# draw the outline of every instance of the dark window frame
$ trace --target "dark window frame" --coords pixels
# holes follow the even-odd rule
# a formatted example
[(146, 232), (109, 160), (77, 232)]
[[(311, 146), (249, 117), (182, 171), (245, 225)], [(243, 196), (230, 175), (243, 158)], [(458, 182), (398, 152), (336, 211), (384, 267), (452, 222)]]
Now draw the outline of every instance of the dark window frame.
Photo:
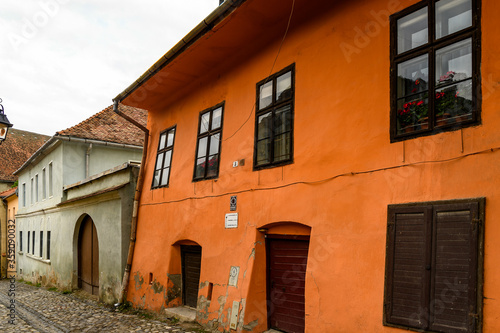
[[(194, 169), (193, 170), (193, 182), (194, 182), (218, 178), (219, 174), (221, 157), (222, 137), (223, 125), (224, 119), (225, 103), (224, 101), (210, 108), (204, 110), (199, 113), (198, 121), (197, 134)], [(197, 177), (196, 176), (198, 156), (199, 143), (203, 138), (207, 138), (207, 142), (205, 152), (205, 166), (209, 162), (211, 143), (210, 138), (218, 134), (219, 135), (218, 146), (218, 153), (212, 155), (218, 155), (217, 164), (215, 175), (207, 176), (209, 168), (205, 167), (203, 174), (203, 176)], [(213, 112), (221, 107), (221, 113), (220, 126), (216, 129), (211, 130), (213, 118)], [(206, 132), (200, 134), (200, 130), (202, 125), (202, 118), (205, 114), (209, 113), (209, 119), (208, 128)]]
[[(430, 310), (431, 306), (438, 304), (439, 299), (435, 291), (437, 264), (436, 259), (438, 220), (438, 213), (458, 212), (469, 211), (471, 216), (469, 236), (472, 243), (469, 245), (476, 261), (471, 260), (468, 267), (469, 271), (474, 273), (469, 276), (469, 285), (467, 290), (469, 306), (467, 332), (481, 332), (482, 328), (483, 292), (484, 241), (485, 198), (474, 198), (470, 199), (463, 199), (428, 202), (388, 205), (388, 212), (385, 279), (384, 289), (383, 325), (421, 332), (465, 332), (465, 331), (448, 327), (448, 331), (442, 328), (431, 328), (440, 325), (433, 322), (434, 314)], [(423, 254), (425, 265), (421, 275), (423, 286), (420, 294), (422, 305), (421, 309), (428, 311), (411, 318), (395, 315), (392, 303), (393, 299), (395, 258), (396, 240), (396, 214), (414, 214), (420, 213), (424, 222), (423, 233), (425, 241)], [(404, 265), (408, 265), (413, 259), (406, 259)], [(447, 296), (453, 296), (453, 292), (450, 288)], [(409, 237), (402, 234), (400, 229), (398, 237)], [(439, 273), (448, 272), (447, 270), (441, 270)], [(412, 253), (418, 253), (416, 248)], [(440, 243), (442, 247), (445, 243)], [(470, 306), (473, 308), (471, 313)]]
[(49, 260), (50, 260), (50, 253), (51, 237), (51, 231), (47, 231), (47, 236), (46, 253), (46, 259)]
[[(170, 183), (170, 178), (172, 166), (173, 155), (173, 151), (175, 143), (176, 131), (176, 125), (168, 128), (161, 132), (159, 136), (157, 152), (155, 160), (155, 164), (152, 181), (151, 189), (156, 189), (161, 188), (168, 187)], [(169, 169), (167, 181), (165, 185), (160, 185), (162, 184), (163, 170), (168, 168)], [(169, 166), (165, 168), (165, 157), (167, 152), (171, 151), (170, 156)], [(168, 134), (173, 131), (173, 138), (172, 143), (169, 147), (168, 142)], [(158, 164), (158, 155), (163, 154), (162, 162), (162, 166), (158, 168), (157, 162)], [(160, 169), (160, 174), (157, 185), (155, 185), (155, 173)], [(161, 139), (164, 134), (166, 135), (165, 142), (165, 147), (160, 149), (161, 145)]]
[(40, 257), (43, 257), (43, 231), (40, 231), (40, 243), (39, 245)]
[[(256, 85), (256, 102), (255, 107), (256, 111), (255, 122), (254, 145), (253, 164), (253, 170), (255, 171), (268, 168), (272, 168), (294, 163), (294, 120), (295, 98), (295, 87), (296, 83), (295, 74), (296, 76), (295, 62), (276, 73), (260, 81)], [(274, 146), (275, 139), (273, 127), (271, 131), (269, 157), (270, 155), (270, 162), (261, 164), (257, 164), (258, 141), (259, 128), (258, 117), (270, 112), (272, 115), (272, 122), (274, 125), (275, 117), (275, 111), (288, 105), (290, 106), (291, 119), (290, 136), (290, 158), (283, 160), (275, 161)], [(291, 92), (289, 97), (281, 101), (276, 101), (276, 86), (277, 78), (286, 73), (291, 72)], [(261, 110), (259, 105), (260, 97), (260, 87), (269, 82), (273, 82), (272, 89), (272, 102)]]
[(34, 229), (32, 232), (32, 255), (35, 255), (35, 245), (36, 241), (35, 243), (36, 237), (35, 237), (36, 235)]
[[(472, 0), (472, 26), (437, 39), (435, 37), (435, 3), (440, 0), (424, 0), (390, 16), (390, 38), (391, 42), (390, 51), (390, 64), (391, 68), (390, 83), (391, 108), (390, 117), (390, 134), (391, 142), (397, 142), (417, 137), (432, 135), (446, 131), (451, 131), (481, 124), (481, 75), (480, 71), (481, 55), (481, 0)], [(437, 126), (434, 122), (436, 118), (435, 111), (435, 95), (438, 90), (446, 88), (447, 85), (436, 87), (435, 78), (436, 51), (469, 38), (472, 38), (472, 114), (471, 119), (462, 121), (449, 120), (442, 125)], [(397, 104), (398, 98), (397, 94), (398, 64), (424, 55), (428, 55), (428, 75), (429, 79), (427, 91), (428, 97), (428, 129), (417, 124), (414, 131), (407, 133), (398, 133), (398, 123), (397, 116), (398, 108)], [(428, 43), (398, 54), (397, 43), (398, 36), (397, 21), (402, 18), (425, 7), (428, 7)]]
[(19, 247), (21, 253), (23, 250), (23, 232), (21, 231), (19, 231)]

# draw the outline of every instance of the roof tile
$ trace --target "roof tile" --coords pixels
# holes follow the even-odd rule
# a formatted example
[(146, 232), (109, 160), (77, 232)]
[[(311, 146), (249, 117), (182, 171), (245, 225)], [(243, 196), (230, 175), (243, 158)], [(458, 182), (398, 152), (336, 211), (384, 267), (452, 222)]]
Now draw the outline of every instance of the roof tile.
[(50, 139), (50, 136), (34, 133), (13, 128), (10, 128), (5, 141), (0, 146), (0, 156), (1, 160), (0, 169), (0, 181), (9, 182), (13, 182), (18, 178), (12, 174), (22, 166), (25, 161), (43, 145), (46, 141)]
[[(68, 136), (117, 143), (142, 146), (144, 142), (144, 133), (140, 129), (117, 114), (113, 110), (113, 105), (107, 108), (74, 126), (56, 133), (56, 136)], [(127, 106), (123, 105), (119, 105), (119, 110), (135, 120), (144, 126), (147, 124), (147, 111), (142, 109)]]

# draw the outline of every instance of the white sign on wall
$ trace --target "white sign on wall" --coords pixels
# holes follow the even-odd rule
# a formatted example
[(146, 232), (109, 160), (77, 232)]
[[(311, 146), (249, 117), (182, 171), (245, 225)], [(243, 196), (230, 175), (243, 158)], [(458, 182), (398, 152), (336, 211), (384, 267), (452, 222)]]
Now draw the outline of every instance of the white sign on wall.
[(225, 228), (237, 228), (238, 226), (238, 213), (230, 213), (225, 215)]

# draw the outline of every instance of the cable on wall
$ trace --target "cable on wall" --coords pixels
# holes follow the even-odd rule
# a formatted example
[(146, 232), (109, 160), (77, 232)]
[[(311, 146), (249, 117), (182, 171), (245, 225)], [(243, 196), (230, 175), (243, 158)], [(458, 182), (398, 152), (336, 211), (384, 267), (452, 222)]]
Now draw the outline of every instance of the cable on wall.
[(197, 197), (188, 197), (176, 200), (140, 204), (142, 206), (151, 206), (164, 204), (177, 203), (189, 200), (200, 200), (210, 198), (215, 198), (243, 193), (274, 190), (299, 185), (316, 185), (328, 182), (343, 177), (360, 175), (384, 171), (392, 170), (414, 166), (432, 164), (444, 163), (457, 161), (468, 157), (482, 154), (493, 153), (500, 150), (500, 147), (495, 147), (476, 152), (471, 153), (452, 158), (440, 160), (428, 161), (423, 161), (406, 164), (362, 171), (352, 172), (347, 172), (323, 179), (315, 181), (299, 181), (277, 186), (261, 188), (254, 188), (237, 191), (222, 193), (222, 194)]
[[(287, 26), (276, 55), (275, 57), (269, 73), (268, 78), (270, 77), (273, 72), (278, 58), (285, 40), (288, 33), (295, 6), (295, 0), (293, 0), (291, 10), (288, 21)], [(227, 138), (221, 140), (219, 141), (223, 142), (228, 140), (237, 134), (250, 119), (256, 107), (256, 101), (252, 106), (251, 110), (247, 118), (237, 130)], [(269, 81), (265, 81), (264, 84), (268, 82)]]

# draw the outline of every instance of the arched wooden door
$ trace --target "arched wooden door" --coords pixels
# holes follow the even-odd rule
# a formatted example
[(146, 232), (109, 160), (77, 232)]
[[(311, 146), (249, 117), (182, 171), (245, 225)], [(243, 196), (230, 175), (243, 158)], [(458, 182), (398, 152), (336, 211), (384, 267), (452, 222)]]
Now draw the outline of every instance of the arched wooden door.
[(96, 228), (90, 216), (87, 215), (82, 222), (79, 233), (78, 244), (78, 287), (93, 295), (99, 295), (99, 248)]

